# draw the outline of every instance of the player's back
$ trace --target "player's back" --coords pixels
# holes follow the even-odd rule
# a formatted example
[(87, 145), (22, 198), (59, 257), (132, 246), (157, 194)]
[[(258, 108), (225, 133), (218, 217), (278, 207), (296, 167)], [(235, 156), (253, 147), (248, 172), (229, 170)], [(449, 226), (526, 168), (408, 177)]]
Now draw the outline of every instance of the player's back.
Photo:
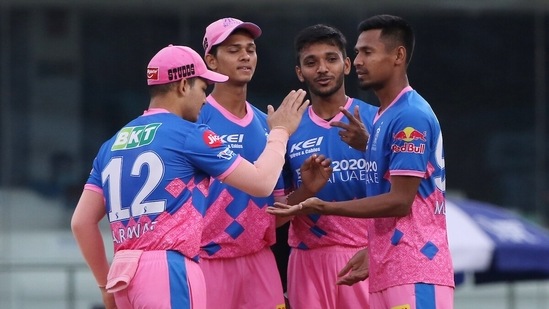
[(146, 114), (133, 120), (102, 146), (94, 162), (93, 169), (88, 184), (101, 189), (105, 197), (108, 216), (113, 234), (113, 239), (116, 251), (124, 249), (163, 250), (176, 250), (190, 258), (195, 258), (198, 252), (205, 208), (204, 199), (209, 183), (209, 174), (217, 176), (230, 167), (235, 159), (219, 160), (218, 156), (226, 149), (207, 126), (192, 123), (164, 110), (157, 110)]

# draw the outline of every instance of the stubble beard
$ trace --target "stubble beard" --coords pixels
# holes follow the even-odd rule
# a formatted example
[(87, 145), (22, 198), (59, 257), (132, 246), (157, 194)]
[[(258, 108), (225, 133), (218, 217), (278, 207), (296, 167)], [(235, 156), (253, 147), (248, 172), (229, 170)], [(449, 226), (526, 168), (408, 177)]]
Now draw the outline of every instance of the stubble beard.
[(342, 87), (343, 87), (343, 81), (344, 81), (343, 77), (337, 80), (336, 85), (330, 88), (324, 90), (314, 86), (311, 82), (306, 82), (307, 86), (310, 91), (310, 92), (319, 97), (329, 97), (335, 93)]

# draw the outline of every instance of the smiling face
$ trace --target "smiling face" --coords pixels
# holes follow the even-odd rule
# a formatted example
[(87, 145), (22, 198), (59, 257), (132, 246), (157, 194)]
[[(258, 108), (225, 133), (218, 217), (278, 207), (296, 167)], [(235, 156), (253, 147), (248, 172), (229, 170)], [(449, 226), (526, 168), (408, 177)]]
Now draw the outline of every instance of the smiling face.
[(227, 39), (220, 44), (216, 46), (215, 55), (208, 55), (206, 60), (210, 68), (215, 71), (229, 76), (229, 83), (245, 84), (251, 81), (257, 65), (257, 59), (256, 46), (253, 38), (251, 34), (244, 30), (237, 30), (230, 35)]
[(305, 83), (312, 94), (322, 97), (326, 97), (332, 95), (342, 88), (344, 81), (344, 76), (348, 74), (350, 70), (350, 62), (349, 58), (344, 56), (339, 48), (334, 45), (326, 43), (313, 43), (303, 47), (299, 53), (299, 65), (295, 67), (297, 75), (300, 81)]

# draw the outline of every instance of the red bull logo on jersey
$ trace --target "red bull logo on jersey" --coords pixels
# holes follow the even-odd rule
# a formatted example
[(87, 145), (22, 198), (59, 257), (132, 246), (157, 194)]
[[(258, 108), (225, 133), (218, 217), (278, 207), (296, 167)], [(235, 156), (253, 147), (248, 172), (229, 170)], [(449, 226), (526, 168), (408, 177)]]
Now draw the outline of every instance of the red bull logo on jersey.
[[(426, 140), (426, 132), (421, 132), (412, 127), (407, 127), (402, 130), (392, 135), (395, 143), (391, 147), (392, 152), (397, 153), (410, 153), (423, 154), (425, 151), (425, 143), (421, 143), (418, 145), (412, 142), (417, 140), (425, 142)], [(404, 144), (398, 143), (398, 142), (403, 140)]]
[(425, 151), (425, 144), (423, 143), (418, 146), (417, 146), (412, 143), (405, 143), (402, 146), (394, 144), (391, 147), (392, 152), (395, 153), (410, 153), (423, 154)]
[(153, 141), (155, 136), (158, 129), (161, 125), (161, 123), (152, 123), (152, 124), (141, 126), (125, 127), (119, 131), (117, 135), (114, 143), (110, 150), (113, 151), (136, 148), (148, 145)]
[(406, 142), (410, 142), (416, 140), (426, 141), (426, 132), (424, 131), (423, 133), (419, 131), (412, 127), (407, 127), (402, 130), (394, 134), (393, 133), (393, 138), (396, 142), (400, 140)]
[(206, 144), (207, 145), (211, 148), (216, 148), (222, 146), (223, 144), (222, 138), (211, 130), (205, 130), (203, 134), (203, 139)]

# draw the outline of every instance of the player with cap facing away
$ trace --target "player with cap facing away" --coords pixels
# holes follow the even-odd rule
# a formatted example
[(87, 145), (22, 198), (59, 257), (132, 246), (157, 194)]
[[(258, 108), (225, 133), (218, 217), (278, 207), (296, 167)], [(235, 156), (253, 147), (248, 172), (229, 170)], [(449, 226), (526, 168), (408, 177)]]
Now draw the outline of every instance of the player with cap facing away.
[[(225, 82), (229, 77), (207, 69), (199, 54), (187, 47), (170, 45), (159, 51), (148, 64), (147, 79), (151, 97), (149, 107), (142, 115), (132, 120), (102, 145), (93, 163), (93, 167), (72, 218), (72, 230), (83, 255), (99, 285), (106, 308), (157, 308), (162, 309), (191, 308), (205, 308), (206, 292), (203, 274), (197, 263), (203, 226), (204, 200), (208, 190), (210, 176), (257, 196), (268, 196), (275, 186), (284, 161), (285, 148), (289, 135), (295, 130), (308, 103), (304, 101), (305, 91), (293, 91), (284, 100), (276, 111), (269, 106), (268, 122), (271, 129), (261, 156), (253, 164), (232, 151), (208, 126), (195, 123), (205, 99), (205, 92), (208, 82)], [(110, 223), (115, 254), (111, 267), (109, 267), (98, 223), (106, 214)]]
[[(275, 232), (276, 228), (275, 218), (263, 210), (274, 203), (273, 195), (263, 198), (254, 197), (240, 189), (231, 187), (217, 179), (213, 179), (207, 199), (207, 209), (205, 217), (205, 227), (202, 240), (201, 260), (200, 265), (204, 273), (208, 294), (216, 297), (208, 297), (207, 309), (228, 308), (278, 309), (286, 307), (281, 282), (274, 255), (270, 247), (276, 240)], [(224, 83), (216, 83), (197, 121), (206, 124), (219, 134), (232, 150), (252, 162), (258, 158), (266, 142), (266, 135), (269, 131), (266, 115), (247, 101), (247, 87), (254, 74), (258, 60), (255, 41), (261, 34), (261, 30), (256, 24), (233, 18), (221, 18), (206, 27), (204, 39), (205, 60), (209, 68), (230, 78)], [(303, 173), (318, 182), (323, 177), (315, 177), (314, 172), (322, 173), (325, 169), (329, 169), (329, 161), (323, 157), (315, 156), (306, 161)], [(284, 190), (282, 179), (274, 189)], [(309, 168), (309, 164), (315, 164), (318, 168)]]

